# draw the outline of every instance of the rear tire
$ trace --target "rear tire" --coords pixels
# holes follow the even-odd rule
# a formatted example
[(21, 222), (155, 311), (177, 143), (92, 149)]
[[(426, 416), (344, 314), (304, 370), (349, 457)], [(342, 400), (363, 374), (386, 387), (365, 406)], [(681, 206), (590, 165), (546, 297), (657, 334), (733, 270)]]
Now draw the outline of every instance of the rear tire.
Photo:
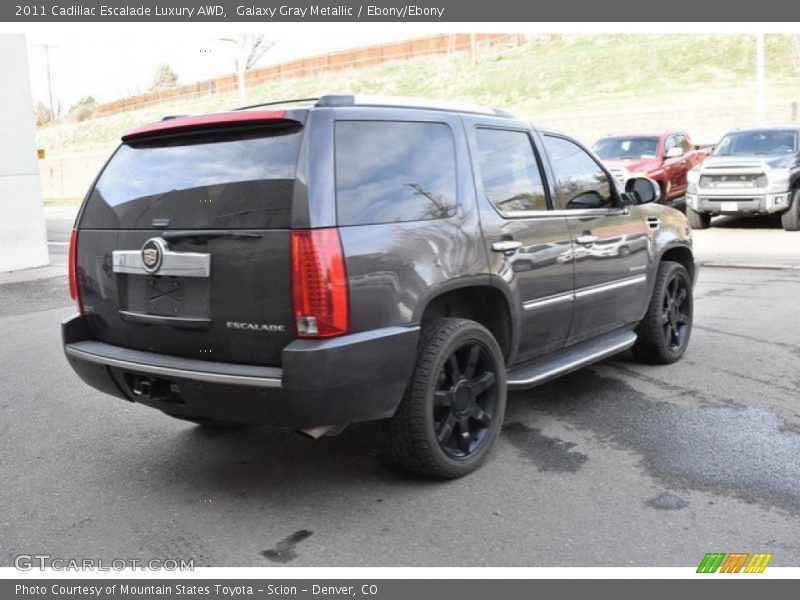
[(506, 404), (506, 368), (502, 353), (493, 335), (479, 323), (465, 319), (441, 318), (432, 321), (424, 326), (418, 348), (414, 371), (406, 393), (395, 415), (388, 422), (390, 452), (395, 462), (404, 469), (428, 476), (445, 479), (461, 477), (473, 471), (486, 459), (502, 426)]
[(796, 231), (800, 230), (800, 189), (793, 190), (791, 204), (789, 209), (781, 215), (781, 221), (783, 229), (787, 231)]
[(689, 342), (693, 320), (693, 304), (692, 281), (686, 268), (678, 262), (664, 261), (659, 264), (653, 292), (646, 315), (636, 328), (638, 338), (631, 350), (640, 361), (651, 364), (671, 364), (680, 359), (685, 352)]
[(711, 215), (707, 213), (699, 213), (687, 205), (686, 208), (686, 214), (690, 227), (697, 230), (710, 228), (711, 223)]

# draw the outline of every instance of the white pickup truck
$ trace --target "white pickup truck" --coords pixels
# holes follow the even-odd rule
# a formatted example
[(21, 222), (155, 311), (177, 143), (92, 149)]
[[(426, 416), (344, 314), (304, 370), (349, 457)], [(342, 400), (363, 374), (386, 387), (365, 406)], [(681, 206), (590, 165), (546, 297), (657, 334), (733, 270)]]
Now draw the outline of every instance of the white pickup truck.
[(705, 161), (690, 171), (687, 177), (686, 212), (691, 228), (704, 229), (711, 225), (711, 217), (718, 215), (780, 215), (783, 228), (790, 231), (800, 230), (800, 124), (736, 130), (727, 133)]

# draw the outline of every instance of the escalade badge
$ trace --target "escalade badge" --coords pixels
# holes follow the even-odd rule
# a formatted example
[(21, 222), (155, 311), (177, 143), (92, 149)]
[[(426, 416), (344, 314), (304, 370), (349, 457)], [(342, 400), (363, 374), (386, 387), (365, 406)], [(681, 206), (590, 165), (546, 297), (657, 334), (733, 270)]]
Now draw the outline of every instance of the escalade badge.
[(271, 324), (262, 324), (254, 323), (236, 322), (228, 321), (225, 326), (230, 329), (250, 331), (277, 332), (284, 332), (286, 328), (285, 325)]
[(151, 238), (144, 243), (141, 252), (141, 257), (144, 268), (148, 273), (153, 274), (157, 272), (161, 266), (164, 252), (167, 248), (166, 242), (159, 238)]

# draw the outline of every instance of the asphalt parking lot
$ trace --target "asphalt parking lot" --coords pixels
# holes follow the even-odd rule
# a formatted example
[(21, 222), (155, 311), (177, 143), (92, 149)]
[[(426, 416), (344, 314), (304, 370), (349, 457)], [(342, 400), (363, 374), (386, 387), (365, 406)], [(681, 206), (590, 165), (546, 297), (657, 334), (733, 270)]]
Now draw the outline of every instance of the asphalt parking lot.
[[(106, 397), (82, 384), (67, 365), (60, 348), (58, 323), (71, 313), (64, 277), (0, 285), (0, 481), (0, 566), (11, 565), (16, 554), (45, 553), (60, 557), (191, 558), (200, 566), (696, 566), (706, 552), (762, 551), (774, 553), (772, 566), (800, 565), (800, 362), (800, 329), (797, 318), (800, 270), (701, 268), (693, 339), (684, 361), (669, 367), (641, 366), (627, 353), (531, 391), (511, 394), (504, 432), (491, 459), (480, 471), (462, 480), (442, 483), (410, 477), (385, 464), (380, 424), (353, 426), (337, 437), (313, 441), (290, 431), (267, 429), (212, 433), (143, 407)], [(698, 240), (730, 229), (775, 239), (772, 223), (754, 229), (734, 224), (696, 234)]]

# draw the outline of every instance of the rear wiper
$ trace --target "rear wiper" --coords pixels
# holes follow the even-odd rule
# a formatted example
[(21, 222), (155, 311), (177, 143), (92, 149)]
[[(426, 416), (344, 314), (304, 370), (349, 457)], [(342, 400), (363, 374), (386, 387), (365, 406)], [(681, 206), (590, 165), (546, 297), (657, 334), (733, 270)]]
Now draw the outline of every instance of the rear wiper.
[(260, 234), (252, 232), (229, 231), (209, 230), (194, 230), (192, 231), (171, 231), (165, 232), (160, 236), (166, 241), (178, 241), (188, 239), (201, 244), (211, 239), (224, 238), (249, 239), (256, 239), (261, 238)]

